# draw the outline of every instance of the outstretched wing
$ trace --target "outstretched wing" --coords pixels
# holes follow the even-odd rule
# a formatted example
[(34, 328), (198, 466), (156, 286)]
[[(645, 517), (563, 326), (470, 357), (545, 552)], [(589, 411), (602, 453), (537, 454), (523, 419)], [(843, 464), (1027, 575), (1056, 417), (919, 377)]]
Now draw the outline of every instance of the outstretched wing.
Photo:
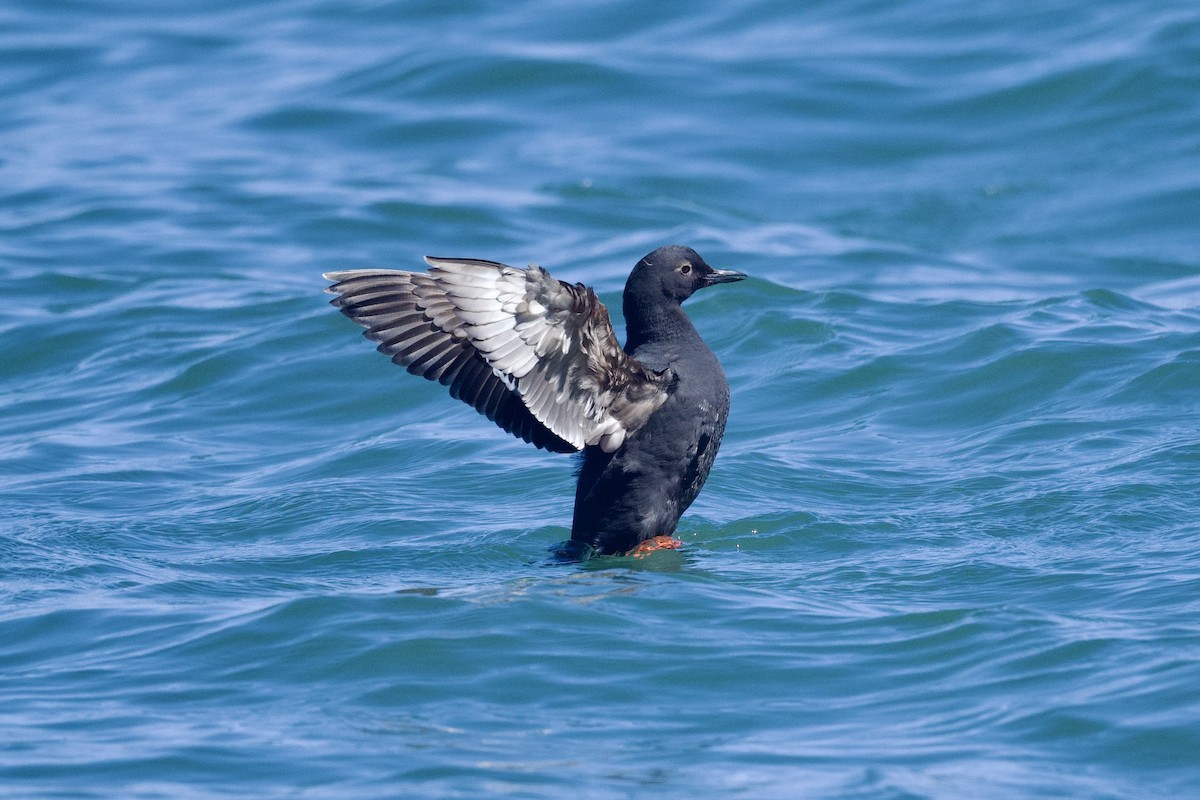
[(362, 270), (328, 273), (325, 277), (335, 283), (326, 290), (338, 296), (331, 302), (347, 316), (367, 328), (365, 336), (380, 343), (378, 349), (414, 374), (448, 385), (452, 394), (519, 438), (555, 452), (570, 452), (595, 444), (612, 453), (665, 401), (668, 376), (653, 372), (628, 356), (619, 345), (605, 308), (590, 288), (559, 282), (535, 264), (525, 271), (486, 260), (429, 258), (428, 274), (388, 270)]

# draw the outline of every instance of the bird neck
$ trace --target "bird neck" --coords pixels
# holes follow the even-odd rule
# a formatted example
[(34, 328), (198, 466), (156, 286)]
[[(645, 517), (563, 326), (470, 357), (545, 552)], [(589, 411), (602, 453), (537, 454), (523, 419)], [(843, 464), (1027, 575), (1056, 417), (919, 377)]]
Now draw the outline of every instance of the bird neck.
[(662, 341), (677, 341), (699, 336), (696, 330), (678, 302), (640, 302), (627, 296), (623, 303), (623, 313), (625, 318), (627, 333), (626, 351), (630, 352), (644, 344)]

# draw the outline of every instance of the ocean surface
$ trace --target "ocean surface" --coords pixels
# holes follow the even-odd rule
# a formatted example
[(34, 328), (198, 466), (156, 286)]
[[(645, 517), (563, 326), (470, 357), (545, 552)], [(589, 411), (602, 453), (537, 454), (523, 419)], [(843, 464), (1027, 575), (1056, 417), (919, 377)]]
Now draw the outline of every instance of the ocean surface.
[[(507, 2), (7, 0), (0, 13), (0, 578), (0, 796), (7, 798), (1175, 798), (1200, 797), (1200, 6), (1192, 0), (817, 2)], [(638, 257), (673, 242), (752, 279), (697, 295), (687, 308), (729, 373), (734, 409), (709, 485), (680, 525), (681, 551), (557, 564), (549, 550), (569, 535), (574, 459), (533, 450), (383, 358), (327, 303), (321, 271), (369, 267), (421, 268), (423, 254), (541, 263), (561, 279), (594, 285), (620, 325), (620, 288)]]

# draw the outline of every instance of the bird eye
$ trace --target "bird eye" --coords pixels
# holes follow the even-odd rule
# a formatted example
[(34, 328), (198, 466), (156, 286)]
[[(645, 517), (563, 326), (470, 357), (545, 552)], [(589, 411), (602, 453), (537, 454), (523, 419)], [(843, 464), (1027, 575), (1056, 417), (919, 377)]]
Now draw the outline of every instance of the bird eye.
[(684, 263), (680, 268), (681, 274), (686, 275), (690, 274), (692, 270), (692, 265), (688, 263)]

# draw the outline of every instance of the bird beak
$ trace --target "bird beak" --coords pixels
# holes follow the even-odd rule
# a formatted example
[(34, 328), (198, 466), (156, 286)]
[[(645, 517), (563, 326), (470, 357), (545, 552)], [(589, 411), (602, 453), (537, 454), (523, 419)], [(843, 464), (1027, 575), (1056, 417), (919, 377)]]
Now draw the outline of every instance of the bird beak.
[(748, 277), (746, 274), (735, 270), (725, 270), (717, 269), (704, 276), (703, 283), (706, 287), (717, 284), (734, 282), (742, 280)]

